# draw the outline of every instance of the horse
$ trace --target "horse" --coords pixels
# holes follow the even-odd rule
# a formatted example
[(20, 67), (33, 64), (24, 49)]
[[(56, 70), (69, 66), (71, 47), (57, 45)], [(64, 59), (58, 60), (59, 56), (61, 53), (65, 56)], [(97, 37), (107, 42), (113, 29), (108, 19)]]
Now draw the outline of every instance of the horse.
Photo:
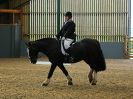
[[(51, 65), (47, 78), (42, 84), (42, 86), (47, 86), (50, 82), (50, 80), (56, 67), (58, 66), (62, 71), (65, 75), (67, 79), (67, 84), (69, 85), (73, 85), (72, 78), (69, 74), (65, 67), (64, 67), (63, 63), (65, 63), (65, 58), (67, 57), (63, 55), (61, 51), (60, 44), (58, 40), (54, 38), (44, 38), (35, 41), (31, 41), (26, 43), (27, 47), (27, 51), (29, 59), (31, 63), (36, 64), (38, 57), (38, 53), (41, 52), (46, 55), (51, 63)], [(88, 75), (89, 81), (91, 85), (96, 85), (97, 81), (97, 74), (98, 72), (106, 70), (106, 65), (104, 56), (102, 51), (101, 48), (99, 41), (98, 41), (94, 39), (89, 39), (87, 38), (77, 42), (71, 46), (71, 51), (70, 49), (71, 54), (74, 58), (73, 64), (81, 61), (82, 60), (87, 63), (90, 67), (90, 71)]]

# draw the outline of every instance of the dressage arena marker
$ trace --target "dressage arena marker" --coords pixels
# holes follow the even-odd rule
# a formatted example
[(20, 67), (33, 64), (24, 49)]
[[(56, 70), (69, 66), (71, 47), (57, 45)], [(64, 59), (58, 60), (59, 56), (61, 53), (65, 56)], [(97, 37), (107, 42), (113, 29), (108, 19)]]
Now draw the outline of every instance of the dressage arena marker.
[[(47, 61), (37, 61), (36, 65), (37, 64), (42, 65), (51, 65), (51, 63)], [(65, 64), (63, 64), (68, 66), (72, 64), (66, 64), (68, 63)]]

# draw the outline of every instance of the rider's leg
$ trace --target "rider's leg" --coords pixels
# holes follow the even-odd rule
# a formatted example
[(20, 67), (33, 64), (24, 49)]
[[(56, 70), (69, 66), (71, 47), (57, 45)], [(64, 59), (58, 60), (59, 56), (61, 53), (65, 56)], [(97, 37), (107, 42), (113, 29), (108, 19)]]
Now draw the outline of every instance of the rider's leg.
[(66, 53), (63, 46), (65, 45), (63, 44), (64, 42), (65, 41), (61, 40), (61, 51), (63, 55), (66, 55)]
[(66, 50), (66, 51), (70, 56), (71, 54), (71, 50), (70, 45), (72, 44), (73, 40), (73, 39), (66, 38), (64, 41), (64, 46)]
[(66, 51), (69, 47), (70, 49), (70, 46), (74, 40), (73, 39), (65, 38), (67, 39), (61, 40), (61, 50), (63, 55), (68, 55), (70, 53), (66, 53)]
[(66, 39), (64, 42), (64, 44), (66, 51), (69, 55), (70, 56), (69, 61), (72, 62), (74, 61), (74, 59), (71, 52), (71, 48), (70, 45), (72, 44), (73, 40), (71, 39)]
[(74, 58), (72, 54), (71, 53), (71, 48), (69, 48), (65, 51), (69, 54), (69, 62), (74, 62)]
[(70, 46), (74, 40), (72, 39), (66, 38), (64, 41), (64, 46), (66, 50), (69, 48), (70, 48)]

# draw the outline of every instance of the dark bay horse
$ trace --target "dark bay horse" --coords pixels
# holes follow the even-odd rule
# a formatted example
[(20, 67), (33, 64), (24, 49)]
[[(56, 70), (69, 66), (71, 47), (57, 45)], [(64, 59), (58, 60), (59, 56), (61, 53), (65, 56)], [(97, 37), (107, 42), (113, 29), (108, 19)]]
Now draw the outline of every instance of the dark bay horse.
[[(58, 66), (60, 68), (67, 78), (68, 82), (68, 85), (72, 85), (72, 79), (68, 72), (65, 68), (63, 64), (65, 61), (64, 62), (65, 56), (61, 53), (59, 41), (54, 38), (44, 38), (39, 40), (33, 41), (26, 43), (27, 47), (28, 56), (31, 62), (31, 63), (35, 64), (37, 61), (39, 51), (40, 52), (44, 53), (48, 58), (51, 63), (51, 67), (49, 71), (47, 79), (43, 82), (42, 86), (47, 86), (50, 82), (50, 80), (56, 67)], [(92, 85), (96, 85), (97, 79), (97, 72), (102, 71), (104, 71), (106, 69), (106, 65), (105, 61), (100, 45), (98, 41), (93, 39), (84, 39), (80, 41), (75, 43), (71, 48), (71, 53), (74, 58), (74, 62), (72, 63), (80, 62), (78, 61), (84, 60), (90, 67), (90, 71), (88, 76), (89, 80)]]

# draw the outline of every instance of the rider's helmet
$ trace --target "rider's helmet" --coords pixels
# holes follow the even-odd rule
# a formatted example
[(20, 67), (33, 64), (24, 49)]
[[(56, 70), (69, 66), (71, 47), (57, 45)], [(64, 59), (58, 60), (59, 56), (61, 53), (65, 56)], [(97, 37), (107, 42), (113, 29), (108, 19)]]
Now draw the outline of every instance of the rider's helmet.
[(72, 18), (72, 12), (68, 12), (70, 11), (66, 12), (64, 16), (69, 16), (67, 17)]

